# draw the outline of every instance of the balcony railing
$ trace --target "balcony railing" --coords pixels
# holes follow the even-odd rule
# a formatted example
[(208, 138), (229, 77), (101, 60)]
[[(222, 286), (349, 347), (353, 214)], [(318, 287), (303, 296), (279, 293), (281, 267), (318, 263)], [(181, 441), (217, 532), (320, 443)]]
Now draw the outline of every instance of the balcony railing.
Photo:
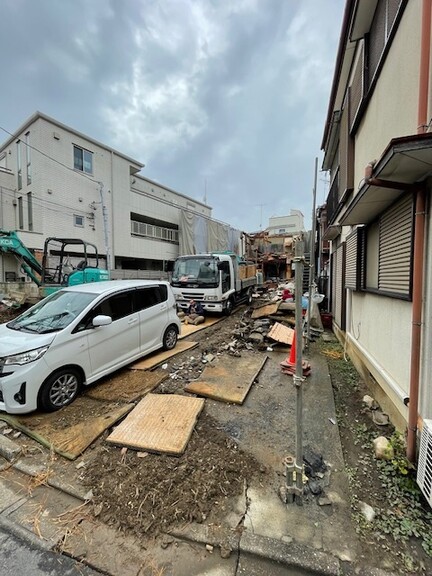
[(131, 221), (131, 233), (135, 235), (156, 239), (176, 244), (179, 244), (179, 234), (178, 230), (157, 226), (141, 222), (135, 221)]

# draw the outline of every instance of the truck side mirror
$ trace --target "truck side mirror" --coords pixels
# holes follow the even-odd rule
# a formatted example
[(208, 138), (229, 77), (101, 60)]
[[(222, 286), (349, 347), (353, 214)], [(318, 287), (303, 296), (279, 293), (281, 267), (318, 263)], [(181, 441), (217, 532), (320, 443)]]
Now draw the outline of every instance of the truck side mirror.
[(167, 272), (172, 272), (174, 268), (174, 260), (167, 260), (169, 261), (165, 261), (164, 266), (164, 271)]

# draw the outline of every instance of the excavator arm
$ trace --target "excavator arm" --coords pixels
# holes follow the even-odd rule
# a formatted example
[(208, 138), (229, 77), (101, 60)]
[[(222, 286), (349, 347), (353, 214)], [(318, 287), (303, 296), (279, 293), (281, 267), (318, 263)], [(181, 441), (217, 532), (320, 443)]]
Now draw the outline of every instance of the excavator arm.
[(42, 267), (38, 260), (34, 256), (24, 245), (15, 232), (11, 231), (4, 231), (0, 230), (0, 252), (12, 254), (20, 262), (21, 268), (28, 277), (39, 286), (41, 286)]

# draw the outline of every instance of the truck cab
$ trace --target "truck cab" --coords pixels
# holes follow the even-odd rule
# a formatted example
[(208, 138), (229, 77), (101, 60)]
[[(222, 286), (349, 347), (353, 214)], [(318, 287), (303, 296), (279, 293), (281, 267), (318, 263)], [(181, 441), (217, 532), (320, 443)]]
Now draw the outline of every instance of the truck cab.
[(257, 282), (256, 271), (249, 278), (242, 277), (243, 261), (233, 253), (214, 253), (181, 256), (174, 261), (171, 280), (171, 285), (176, 299), (177, 307), (182, 310), (186, 310), (191, 299), (201, 303), (205, 311), (229, 314), (236, 304), (251, 298), (253, 287)]

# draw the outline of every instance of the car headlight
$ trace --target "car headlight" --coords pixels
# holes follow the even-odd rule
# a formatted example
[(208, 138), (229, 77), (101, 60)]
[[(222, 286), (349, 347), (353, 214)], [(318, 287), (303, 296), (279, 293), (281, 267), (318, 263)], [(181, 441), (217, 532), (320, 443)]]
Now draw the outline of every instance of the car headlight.
[(210, 295), (208, 295), (204, 297), (205, 300), (212, 301), (216, 301), (218, 298), (218, 296)]
[(37, 349), (28, 351), (20, 354), (3, 357), (3, 361), (4, 365), (23, 365), (37, 360), (43, 356), (49, 347), (45, 346)]

